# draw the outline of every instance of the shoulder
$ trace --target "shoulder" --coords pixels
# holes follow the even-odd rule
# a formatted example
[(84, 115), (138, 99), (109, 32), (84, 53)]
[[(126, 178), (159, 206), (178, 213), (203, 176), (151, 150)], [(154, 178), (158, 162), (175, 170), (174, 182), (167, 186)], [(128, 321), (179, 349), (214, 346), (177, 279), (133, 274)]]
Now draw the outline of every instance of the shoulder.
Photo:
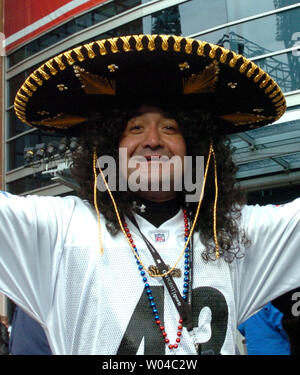
[(67, 220), (76, 212), (90, 211), (92, 209), (89, 204), (78, 197), (74, 196), (58, 197), (60, 196), (40, 196), (36, 195), (20, 196), (11, 194), (6, 192), (0, 191), (0, 211), (2, 216), (16, 220), (19, 218), (28, 222), (35, 222), (37, 218), (40, 221), (54, 220), (56, 218)]
[(245, 224), (257, 221), (262, 224), (265, 223), (276, 223), (281, 221), (290, 220), (295, 219), (293, 218), (299, 219), (300, 213), (300, 198), (295, 199), (295, 200), (285, 204), (276, 205), (274, 204), (270, 204), (262, 206), (260, 205), (244, 205), (241, 211), (242, 215), (242, 222)]

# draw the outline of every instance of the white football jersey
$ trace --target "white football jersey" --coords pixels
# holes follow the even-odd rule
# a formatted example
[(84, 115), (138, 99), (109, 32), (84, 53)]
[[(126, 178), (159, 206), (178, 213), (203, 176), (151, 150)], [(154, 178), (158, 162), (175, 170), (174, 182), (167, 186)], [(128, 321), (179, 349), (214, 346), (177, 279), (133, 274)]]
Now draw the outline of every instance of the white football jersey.
[[(171, 350), (164, 342), (159, 328), (155, 322), (138, 265), (130, 247), (121, 230), (115, 237), (106, 231), (105, 220), (101, 215), (101, 227), (104, 255), (99, 252), (99, 230), (95, 210), (87, 203), (76, 197), (20, 197), (2, 193), (0, 197), (0, 290), (42, 325), (54, 354), (100, 354), (104, 355), (123, 354), (170, 354)], [(300, 199), (283, 206), (245, 206), (242, 211), (241, 226), (246, 232), (251, 242), (251, 247), (241, 249), (245, 256), (227, 264), (223, 258), (205, 263), (201, 255), (204, 249), (196, 232), (194, 236), (193, 310), (194, 334), (203, 354), (235, 354), (236, 332), (237, 325), (244, 321), (268, 302), (286, 292), (300, 286)], [(165, 263), (173, 267), (184, 247), (184, 229), (183, 214), (180, 210), (175, 216), (157, 228), (138, 215), (136, 219), (143, 233), (159, 252)], [(179, 315), (161, 278), (153, 278), (146, 274), (157, 308), (160, 320), (165, 327), (170, 343), (174, 343), (177, 336)], [(142, 261), (147, 268), (155, 263), (136, 228), (128, 220), (128, 225)], [(176, 354), (196, 354), (193, 340), (184, 327)], [(183, 290), (183, 276), (174, 278), (179, 290)], [(183, 271), (185, 259), (181, 259), (176, 267)]]

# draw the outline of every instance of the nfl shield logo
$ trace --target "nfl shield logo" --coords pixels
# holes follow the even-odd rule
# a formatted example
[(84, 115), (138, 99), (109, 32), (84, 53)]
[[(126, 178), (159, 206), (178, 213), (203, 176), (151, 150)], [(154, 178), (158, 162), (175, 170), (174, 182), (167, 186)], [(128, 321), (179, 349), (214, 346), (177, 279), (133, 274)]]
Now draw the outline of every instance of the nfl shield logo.
[(155, 241), (158, 242), (165, 242), (166, 238), (165, 239), (165, 234), (163, 233), (154, 233)]
[(156, 229), (158, 230), (153, 230), (148, 232), (152, 240), (158, 244), (163, 244), (167, 243), (169, 235), (169, 231), (168, 230), (160, 229)]

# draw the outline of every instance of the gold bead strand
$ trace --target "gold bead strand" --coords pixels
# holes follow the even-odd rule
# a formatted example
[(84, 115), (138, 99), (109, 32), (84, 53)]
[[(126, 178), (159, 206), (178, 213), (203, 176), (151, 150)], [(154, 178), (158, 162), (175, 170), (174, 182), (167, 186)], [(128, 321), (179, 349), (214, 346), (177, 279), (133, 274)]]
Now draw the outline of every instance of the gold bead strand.
[(218, 188), (217, 169), (217, 163), (212, 141), (211, 140), (212, 156), (213, 154), (214, 164), (214, 170), (215, 190), (215, 196), (213, 214), (213, 224), (214, 240), (216, 248), (215, 254), (217, 259), (220, 257), (219, 246), (217, 235), (217, 210), (218, 192)]
[[(118, 209), (113, 196), (107, 183), (104, 175), (101, 168), (98, 166), (101, 176), (109, 194), (114, 207), (118, 222), (121, 229), (130, 246), (130, 247), (134, 254), (140, 262), (144, 269), (145, 270), (147, 270), (145, 266), (134, 249), (128, 238), (121, 220)], [(96, 193), (97, 186), (96, 185), (96, 181), (97, 177), (96, 172), (96, 167), (97, 155), (95, 149), (94, 152), (93, 158), (94, 164), (94, 174), (95, 178), (94, 189), (94, 203), (98, 218), (99, 227), (99, 231), (101, 231), (100, 222), (100, 216), (97, 204)]]
[(94, 148), (93, 157), (93, 164), (94, 182), (94, 206), (96, 211), (98, 224), (99, 232), (100, 253), (102, 256), (104, 252), (104, 250), (102, 241), (101, 230), (101, 226), (100, 213), (98, 208), (97, 197), (97, 174), (96, 170), (97, 154), (95, 149)]

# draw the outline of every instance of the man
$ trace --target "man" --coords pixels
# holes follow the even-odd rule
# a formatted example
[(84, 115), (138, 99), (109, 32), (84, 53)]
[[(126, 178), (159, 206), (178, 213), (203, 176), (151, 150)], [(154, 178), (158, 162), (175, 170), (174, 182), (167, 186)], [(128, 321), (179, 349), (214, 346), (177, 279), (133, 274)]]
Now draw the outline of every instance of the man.
[[(243, 57), (211, 44), (181, 37), (140, 35), (103, 40), (73, 49), (46, 62), (25, 81), (16, 96), (15, 108), (18, 118), (31, 125), (76, 134), (81, 137), (81, 151), (74, 157), (73, 174), (80, 186), (80, 198), (32, 197), (24, 198), (9, 196), (1, 200), (1, 289), (43, 326), (53, 354), (234, 354), (237, 325), (274, 298), (300, 284), (299, 229), (299, 200), (280, 208), (243, 206), (243, 196), (235, 186), (234, 175), (236, 170), (230, 155), (230, 147), (225, 142), (227, 133), (262, 126), (279, 118), (285, 110), (285, 101), (279, 87), (265, 72)], [(116, 173), (105, 175), (102, 156), (115, 160), (118, 167)], [(204, 155), (203, 185), (198, 178), (201, 168), (195, 162), (200, 155)], [(186, 175), (192, 176), (199, 184), (187, 183)], [(168, 179), (164, 172), (165, 163), (169, 166)]]
[(282, 325), (288, 336), (290, 344), (291, 355), (300, 355), (300, 287), (282, 295), (275, 300), (271, 302), (283, 315), (282, 321)]
[(8, 318), (3, 316), (0, 316), (0, 355), (5, 355), (9, 354), (8, 348), (9, 344), (9, 331), (8, 333), (9, 325)]
[(13, 317), (11, 327), (12, 327), (9, 339), (9, 353), (12, 355), (50, 355), (51, 351), (48, 344), (47, 339), (43, 330), (36, 320), (33, 319), (24, 312), (20, 307), (16, 306)]
[(291, 351), (289, 339), (287, 334), (283, 328), (282, 324), (283, 314), (270, 302), (258, 312), (241, 324), (238, 328), (241, 334), (245, 337), (248, 355), (290, 355)]

